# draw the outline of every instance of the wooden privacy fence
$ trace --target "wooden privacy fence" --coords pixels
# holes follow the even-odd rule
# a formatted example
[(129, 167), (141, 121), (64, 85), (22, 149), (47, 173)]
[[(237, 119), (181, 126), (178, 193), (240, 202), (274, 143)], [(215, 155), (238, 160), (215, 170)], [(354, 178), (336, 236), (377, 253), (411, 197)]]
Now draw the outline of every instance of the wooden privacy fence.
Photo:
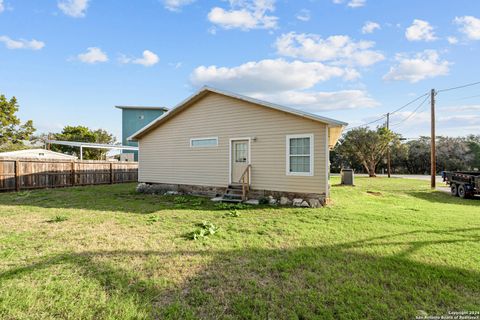
[(138, 162), (117, 162), (95, 161), (42, 160), (30, 159), (24, 159), (0, 158), (0, 191), (16, 191), (30, 189), (50, 188), (76, 186), (122, 183), (127, 182), (136, 182), (138, 179)]

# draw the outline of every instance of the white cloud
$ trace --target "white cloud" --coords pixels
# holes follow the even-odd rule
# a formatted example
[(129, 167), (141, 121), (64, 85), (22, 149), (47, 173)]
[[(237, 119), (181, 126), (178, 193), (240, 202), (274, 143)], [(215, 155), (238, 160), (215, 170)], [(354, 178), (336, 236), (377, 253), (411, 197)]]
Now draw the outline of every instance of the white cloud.
[(149, 50), (144, 50), (141, 58), (130, 58), (125, 56), (121, 56), (119, 60), (120, 62), (125, 64), (130, 63), (144, 65), (142, 66), (148, 67), (152, 66), (158, 63), (159, 62), (159, 58), (156, 54)]
[(474, 115), (452, 115), (441, 117), (438, 118), (439, 122), (459, 122), (459, 124), (468, 125), (480, 125), (480, 115), (476, 114)]
[(272, 29), (277, 27), (277, 23), (278, 17), (266, 14), (269, 12), (273, 12), (275, 8), (275, 0), (229, 0), (231, 8), (228, 10), (218, 7), (212, 8), (208, 15), (208, 18), (210, 22), (225, 29), (232, 29), (237, 28), (242, 30), (259, 29)]
[(476, 112), (480, 112), (480, 105), (461, 105), (457, 106), (452, 106), (440, 108), (445, 111), (460, 112), (469, 112), (471, 111)]
[(366, 4), (366, 0), (352, 0), (348, 2), (347, 5), (348, 6), (352, 8), (356, 8), (365, 6)]
[(180, 11), (182, 7), (190, 4), (194, 2), (196, 0), (163, 0), (163, 1), (165, 8), (171, 11)]
[(427, 21), (416, 19), (414, 19), (412, 25), (406, 29), (405, 35), (408, 41), (433, 41), (437, 39), (434, 33), (434, 28)]
[(88, 49), (87, 47), (87, 52), (79, 54), (77, 57), (81, 62), (92, 64), (100, 62), (107, 62), (108, 58), (107, 54), (97, 47), (89, 47)]
[(30, 40), (21, 39), (17, 40), (14, 40), (7, 36), (0, 36), (0, 42), (3, 42), (8, 49), (21, 49), (38, 50), (42, 49), (45, 45), (45, 43), (34, 39)]
[(456, 17), (454, 20), (454, 23), (460, 26), (460, 27), (459, 31), (465, 34), (469, 39), (474, 40), (480, 40), (480, 19), (477, 18), (472, 16), (464, 16), (460, 17)]
[(317, 35), (311, 34), (299, 34), (292, 32), (290, 33), (281, 35), (276, 41), (276, 47), (278, 54), (289, 57), (300, 58), (316, 61), (329, 61), (335, 64), (352, 66), (356, 65), (365, 67), (372, 65), (380, 61), (384, 60), (384, 56), (380, 52), (371, 50), (375, 43), (371, 41), (354, 41), (347, 36), (343, 35), (335, 35), (324, 39)]
[(253, 97), (264, 100), (285, 105), (294, 106), (306, 111), (314, 113), (327, 110), (350, 109), (376, 107), (379, 103), (372, 98), (363, 90), (341, 90), (343, 91), (325, 92), (284, 91), (280, 93), (270, 94), (265, 94), (259, 93), (253, 94)]
[(311, 19), (311, 15), (310, 11), (306, 9), (302, 9), (296, 14), (296, 18), (301, 21), (306, 22), (310, 20)]
[(190, 76), (190, 81), (194, 87), (199, 87), (205, 85), (221, 88), (248, 95), (260, 99), (286, 105), (294, 106), (310, 112), (317, 112), (325, 110), (341, 109), (364, 108), (377, 106), (378, 102), (369, 96), (366, 91), (357, 89), (328, 92), (316, 91), (315, 86), (332, 78), (341, 77), (345, 79), (358, 76), (357, 72), (351, 69), (325, 65), (319, 62), (287, 61), (281, 59), (267, 60), (254, 61), (233, 67), (201, 66), (197, 67)]
[(62, 0), (57, 3), (58, 8), (65, 14), (69, 16), (77, 18), (84, 17), (87, 9), (89, 0)]
[[(480, 134), (480, 115), (476, 114), (452, 115), (441, 116), (437, 117), (437, 135), (460, 136), (465, 136), (471, 134)], [(431, 119), (429, 111), (420, 111), (412, 115), (412, 111), (401, 111), (391, 116), (392, 130), (402, 133), (406, 137), (410, 137), (422, 135), (430, 135), (430, 121)], [(425, 103), (425, 108), (428, 109), (429, 105)], [(394, 124), (401, 122), (401, 125), (397, 126)], [(408, 116), (408, 121), (402, 121), (407, 118)]]
[(364, 34), (368, 34), (372, 33), (377, 29), (381, 29), (380, 25), (378, 23), (370, 21), (366, 21), (361, 30), (362, 33)]
[(183, 65), (183, 63), (181, 62), (172, 63), (174, 62), (170, 63), (168, 63), (169, 66), (175, 68), (173, 69), (178, 69), (182, 67)]
[(429, 78), (446, 75), (449, 73), (449, 67), (451, 63), (445, 60), (441, 60), (438, 54), (435, 50), (425, 50), (422, 52), (418, 53), (413, 56), (409, 56), (404, 54), (397, 54), (396, 59), (398, 64), (390, 68), (390, 71), (382, 78), (385, 80), (405, 80), (414, 83)]
[[(413, 111), (403, 111), (395, 113), (390, 119), (394, 123), (409, 118), (407, 122), (403, 122), (402, 125), (406, 125), (415, 126), (423, 124), (430, 124), (431, 118), (430, 112), (427, 111), (417, 112), (412, 115)], [(437, 117), (437, 121), (442, 124), (442, 126), (448, 125), (452, 127), (464, 125), (471, 125), (480, 124), (480, 115), (476, 114), (455, 114), (453, 115), (449, 115)], [(442, 110), (448, 110), (455, 111), (452, 106), (447, 108), (442, 108)], [(466, 109), (461, 111), (467, 111)]]
[(0, 13), (1, 13), (5, 10), (5, 6), (4, 5), (3, 0), (0, 0)]
[[(366, 5), (366, 0), (351, 0), (347, 2), (347, 6), (351, 8), (357, 8), (362, 7)], [(333, 3), (336, 4), (342, 4), (346, 1), (344, 0), (333, 0)]]
[(212, 66), (200, 66), (195, 69), (190, 77), (192, 84), (197, 87), (204, 85), (209, 85), (222, 88), (229, 88), (237, 92), (252, 93), (268, 93), (279, 92), (289, 90), (301, 90), (311, 88), (317, 84), (335, 77), (351, 77), (350, 70), (332, 66), (327, 66), (318, 62), (306, 62), (298, 61), (288, 62), (282, 59), (266, 60), (248, 62), (233, 68)]
[(447, 41), (451, 44), (456, 44), (458, 43), (458, 39), (456, 37), (450, 36), (448, 38), (447, 36)]

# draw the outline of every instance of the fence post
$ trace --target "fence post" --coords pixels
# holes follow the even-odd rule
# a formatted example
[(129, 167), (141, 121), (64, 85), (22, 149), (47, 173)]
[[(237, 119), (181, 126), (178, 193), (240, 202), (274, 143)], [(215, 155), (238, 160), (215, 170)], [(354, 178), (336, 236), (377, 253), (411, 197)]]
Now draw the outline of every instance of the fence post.
[(113, 184), (115, 179), (114, 178), (114, 171), (113, 164), (111, 161), (110, 166), (110, 184)]
[(71, 164), (71, 185), (74, 186), (75, 186), (76, 182), (76, 178), (75, 165), (75, 161), (72, 161)]
[(15, 162), (15, 189), (16, 191), (20, 191), (20, 162), (21, 161), (17, 160)]

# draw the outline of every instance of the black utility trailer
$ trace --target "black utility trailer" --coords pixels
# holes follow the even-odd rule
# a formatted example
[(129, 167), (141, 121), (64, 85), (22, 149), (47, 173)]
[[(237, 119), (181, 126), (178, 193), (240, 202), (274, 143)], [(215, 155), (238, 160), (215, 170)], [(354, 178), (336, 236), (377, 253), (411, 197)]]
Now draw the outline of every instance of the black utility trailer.
[(466, 171), (455, 171), (457, 172), (444, 171), (442, 173), (443, 181), (450, 185), (451, 189), (451, 194), (454, 196), (458, 196), (462, 198), (471, 198), (476, 194), (480, 194), (480, 171), (474, 171), (470, 172)]

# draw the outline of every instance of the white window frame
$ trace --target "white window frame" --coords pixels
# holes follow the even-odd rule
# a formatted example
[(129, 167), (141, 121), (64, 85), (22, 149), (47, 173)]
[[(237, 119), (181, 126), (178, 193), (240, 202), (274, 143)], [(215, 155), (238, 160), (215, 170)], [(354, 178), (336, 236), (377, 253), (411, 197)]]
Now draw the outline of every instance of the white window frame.
[[(200, 138), (191, 138), (190, 141), (190, 148), (207, 148), (218, 147), (218, 142), (219, 144), (218, 137), (202, 137)], [(196, 146), (193, 145), (193, 141), (197, 141), (199, 140), (216, 140), (216, 144), (215, 145), (199, 146), (198, 145)]]
[[(286, 175), (289, 176), (313, 176), (314, 174), (314, 134), (309, 133), (311, 134), (297, 134), (287, 135), (286, 138)], [(310, 138), (310, 168), (309, 172), (290, 172), (290, 140), (294, 138)]]

